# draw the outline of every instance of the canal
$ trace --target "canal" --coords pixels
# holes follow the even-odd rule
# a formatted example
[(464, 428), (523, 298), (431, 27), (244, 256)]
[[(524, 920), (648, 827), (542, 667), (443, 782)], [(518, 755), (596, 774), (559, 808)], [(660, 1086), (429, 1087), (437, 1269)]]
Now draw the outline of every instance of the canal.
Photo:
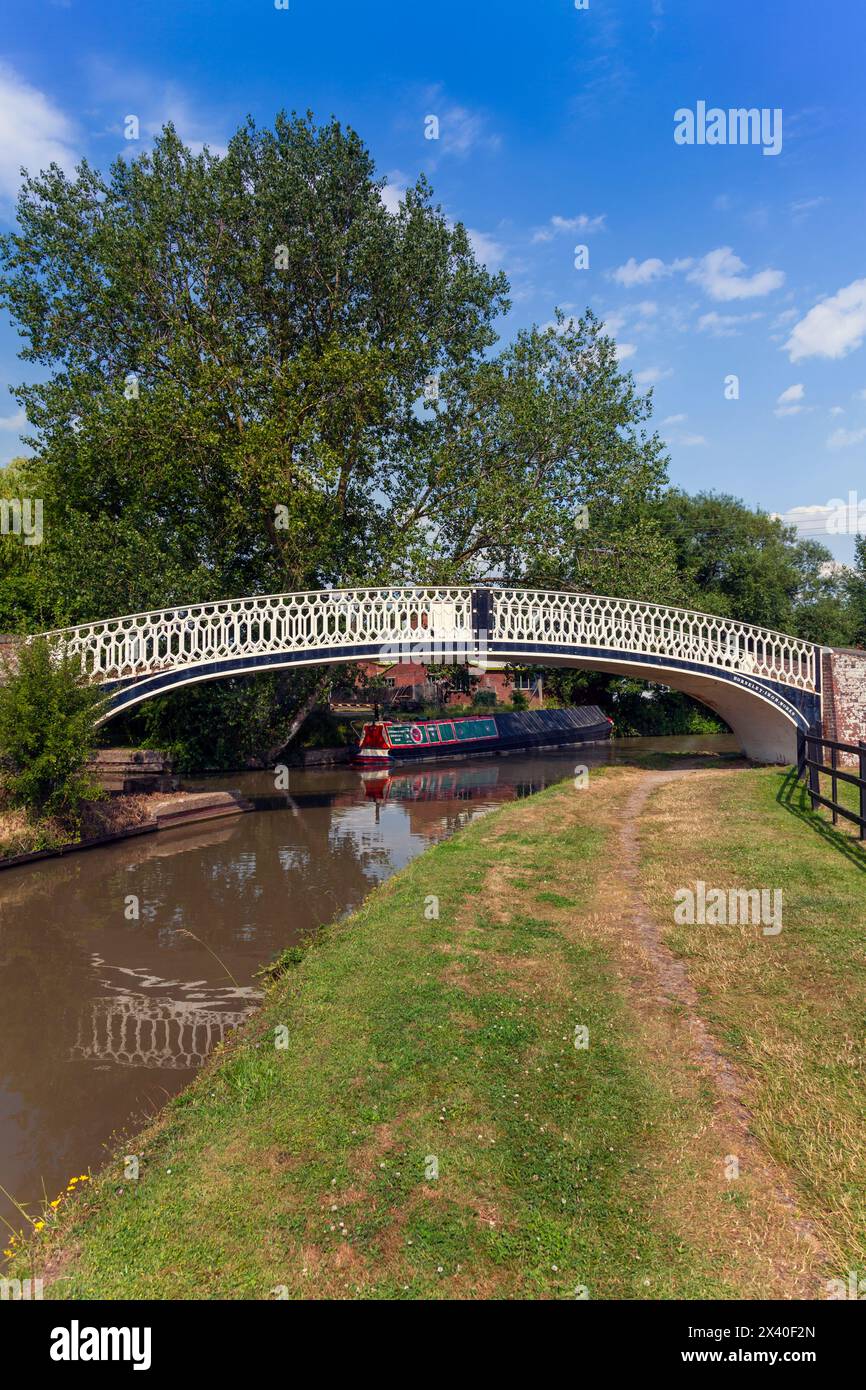
[[(36, 1215), (41, 1198), (59, 1195), (70, 1177), (100, 1166), (116, 1143), (189, 1082), (211, 1048), (254, 1009), (259, 995), (255, 973), (283, 948), (358, 906), (370, 890), (432, 844), (502, 802), (525, 796), (572, 775), (575, 765), (628, 760), (634, 750), (728, 752), (736, 747), (730, 736), (629, 740), (579, 749), (400, 767), (392, 776), (344, 768), (291, 771), (289, 790), (276, 794), (271, 774), (250, 774), (186, 785), (231, 786), (267, 809), (228, 820), (169, 831), (0, 873), (0, 1185)], [(0, 1192), (0, 1215), (20, 1227), (22, 1218)]]

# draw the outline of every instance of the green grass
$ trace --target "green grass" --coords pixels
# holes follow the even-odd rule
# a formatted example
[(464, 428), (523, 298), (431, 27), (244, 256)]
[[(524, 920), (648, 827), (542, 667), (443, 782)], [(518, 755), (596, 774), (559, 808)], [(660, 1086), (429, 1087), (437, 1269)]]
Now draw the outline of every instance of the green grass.
[[(831, 774), (818, 773), (818, 789), (821, 795), (856, 814), (860, 815), (860, 789), (839, 777), (836, 782), (836, 791), (834, 796)], [(837, 812), (836, 827), (851, 837), (859, 838), (860, 828), (855, 822)], [(801, 809), (811, 809), (811, 803), (800, 786), (796, 791), (789, 789), (789, 798)], [(832, 821), (833, 814), (830, 808), (818, 805), (816, 813), (823, 821)], [(859, 776), (857, 766), (840, 767), (840, 772)]]
[[(503, 809), (425, 854), (304, 955), (287, 958), (260, 1014), (167, 1110), (153, 1130), (123, 1150), (143, 1154), (140, 1180), (124, 1181), (117, 1163), (59, 1221), (39, 1256), (64, 1254), (49, 1297), (267, 1298), (275, 1287), (290, 1297), (407, 1298), (485, 1297), (572, 1298), (582, 1285), (595, 1297), (732, 1295), (733, 1291), (670, 1223), (648, 1214), (653, 1180), (644, 1159), (666, 1114), (666, 1097), (648, 1074), (608, 957), (598, 942), (569, 935), (555, 909), (585, 910), (608, 849), (605, 830), (565, 820), (575, 794), (556, 788), (529, 803)], [(526, 890), (480, 890), (490, 865), (529, 884)], [(440, 920), (425, 920), (425, 898), (433, 892), (440, 898)], [(573, 1046), (577, 1023), (590, 1028), (590, 1049)], [(288, 1049), (273, 1046), (278, 1025), (288, 1028)], [(439, 1178), (426, 1176), (435, 1158)]]
[[(723, 780), (708, 778), (663, 788), (652, 800), (643, 830), (644, 870), (659, 921), (665, 923), (667, 941), (686, 962), (700, 996), (700, 1007), (729, 1056), (746, 1079), (754, 1129), (766, 1149), (793, 1174), (801, 1200), (817, 1222), (826, 1245), (842, 1269), (866, 1264), (866, 855), (844, 828), (833, 830), (822, 813), (812, 814), (806, 792), (790, 775), (774, 769), (752, 769)], [(672, 893), (698, 879), (719, 887), (765, 887), (782, 889), (783, 928), (777, 937), (748, 926), (673, 926)]]
[[(809, 1264), (790, 1221), (758, 1177), (727, 1183), (720, 1168), (729, 1143), (713, 1085), (690, 1051), (688, 1012), (641, 979), (617, 868), (622, 810), (644, 773), (631, 768), (594, 771), (591, 795), (562, 785), (481, 819), (419, 858), (305, 950), (293, 948), (276, 961), (263, 1007), (146, 1132), (121, 1147), (142, 1157), (139, 1181), (125, 1181), (120, 1157), (83, 1193), (68, 1202), (16, 1264), (19, 1275), (44, 1273), (53, 1298), (573, 1299), (585, 1287), (592, 1298), (808, 1297), (798, 1271)], [(674, 949), (686, 959), (716, 1039), (743, 1071), (758, 1137), (793, 1180), (837, 1262), (863, 1254), (865, 1176), (861, 1054), (866, 1008), (862, 874), (850, 857), (857, 847), (811, 814), (776, 771), (715, 768), (657, 790), (642, 824), (643, 868), (650, 900)], [(784, 929), (779, 938), (672, 927), (671, 893), (698, 876), (710, 883), (784, 887)], [(589, 1049), (574, 1046), (577, 1027), (589, 1029)], [(424, 915), (433, 894), (439, 919)]]

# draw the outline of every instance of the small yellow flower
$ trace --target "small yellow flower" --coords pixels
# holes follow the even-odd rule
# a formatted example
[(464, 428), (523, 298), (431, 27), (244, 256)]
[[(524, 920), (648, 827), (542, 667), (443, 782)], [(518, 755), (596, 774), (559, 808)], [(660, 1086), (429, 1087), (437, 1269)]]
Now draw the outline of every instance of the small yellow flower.
[(57, 1208), (59, 1205), (62, 1198), (59, 1197), (50, 1202), (50, 1206), (53, 1208)]
[(4, 1256), (11, 1257), (13, 1253), (11, 1249), (5, 1249), (3, 1252)]
[(86, 1182), (90, 1180), (89, 1175), (80, 1175), (78, 1181)]
[(44, 1229), (45, 1223), (44, 1221), (38, 1221), (34, 1223), (34, 1230), (39, 1232)]

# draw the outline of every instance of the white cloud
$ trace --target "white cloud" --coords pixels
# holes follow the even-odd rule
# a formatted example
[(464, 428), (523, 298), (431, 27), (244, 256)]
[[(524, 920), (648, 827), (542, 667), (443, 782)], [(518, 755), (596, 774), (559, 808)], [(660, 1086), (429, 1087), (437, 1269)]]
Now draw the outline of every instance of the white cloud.
[(659, 367), (650, 367), (635, 374), (635, 380), (640, 385), (646, 386), (653, 385), (663, 379), (670, 377), (673, 373), (673, 368), (663, 369)]
[(784, 390), (777, 399), (777, 403), (782, 404), (786, 404), (801, 401), (805, 393), (805, 386), (801, 383), (797, 383), (792, 385)]
[(488, 132), (486, 117), (465, 107), (453, 106), (446, 111), (441, 122), (441, 143), (445, 152), (465, 158), (475, 147), (482, 147), (492, 152), (498, 151), (501, 146), (501, 138), (496, 133)]
[(706, 446), (708, 441), (704, 435), (686, 431), (670, 431), (670, 427), (681, 425), (688, 419), (688, 415), (684, 413), (679, 413), (666, 417), (661, 423), (661, 428), (669, 430), (669, 442), (673, 445), (684, 447), (701, 447)]
[(866, 428), (855, 430), (847, 430), (843, 428), (839, 428), (830, 435), (827, 441), (827, 447), (831, 449), (841, 449), (855, 446), (866, 441)]
[(710, 311), (699, 318), (697, 325), (698, 330), (702, 332), (708, 332), (717, 337), (727, 337), (736, 336), (744, 324), (754, 321), (763, 316), (758, 312), (739, 315), (722, 315), (715, 311)]
[(615, 340), (615, 344), (617, 359), (621, 362), (634, 356), (638, 347), (633, 343), (625, 341), (621, 343), (616, 341), (618, 335), (626, 329), (626, 317), (621, 313), (617, 312), (610, 315), (602, 322), (601, 330), (606, 336)]
[(0, 430), (19, 433), (28, 427), (28, 422), (24, 410), (20, 410), (13, 415), (5, 417), (0, 417)]
[(805, 387), (801, 382), (787, 388), (778, 396), (776, 405), (775, 414), (780, 417), (796, 414), (801, 412), (803, 408), (802, 402), (805, 395)]
[(501, 265), (506, 253), (504, 246), (487, 233), (467, 227), (467, 234), (471, 243), (477, 259), (488, 267)]
[(822, 205), (828, 200), (823, 196), (816, 197), (795, 201), (790, 204), (790, 210), (795, 219), (799, 220), (813, 210)]
[(380, 191), (380, 199), (385, 208), (390, 214), (395, 215), (399, 214), (401, 202), (407, 189), (399, 183), (388, 181)]
[(0, 64), (0, 196), (15, 198), (20, 184), (20, 167), (24, 166), (33, 175), (55, 162), (67, 173), (73, 173), (77, 157), (75, 150), (77, 135), (74, 124), (41, 92), (18, 76), (8, 65)]
[(670, 275), (676, 271), (685, 269), (692, 264), (690, 259), (677, 260), (668, 264), (657, 258), (648, 258), (640, 263), (632, 256), (625, 264), (612, 271), (612, 278), (618, 283), (627, 288), (648, 283)]
[(546, 226), (536, 229), (532, 238), (533, 243), (548, 242), (553, 239), (556, 235), (566, 233), (592, 233), (604, 229), (606, 214), (591, 217), (584, 213), (572, 218), (566, 218), (559, 215), (554, 215)]
[(781, 287), (785, 278), (783, 271), (767, 269), (748, 276), (742, 275), (747, 265), (728, 247), (720, 247), (706, 254), (689, 274), (688, 279), (699, 284), (712, 299), (725, 302), (765, 295)]
[[(213, 155), (223, 157), (228, 150), (222, 130), (235, 122), (235, 111), (217, 114), (206, 107), (200, 97), (192, 98), (177, 82), (156, 80), (151, 72), (131, 67), (128, 63), (118, 66), (101, 58), (91, 56), (81, 60), (94, 105), (101, 111), (110, 111), (110, 121), (102, 133), (117, 140), (121, 157), (127, 160), (135, 159), (153, 143), (167, 123), (173, 124), (180, 138), (193, 154), (200, 154), (206, 146)], [(139, 120), (140, 139), (126, 139), (125, 122), (130, 115)]]
[(815, 355), (838, 360), (860, 346), (866, 333), (866, 278), (853, 282), (817, 304), (794, 327), (785, 347), (792, 363)]
[[(854, 571), (851, 566), (841, 562), (832, 560), (821, 563), (818, 573), (822, 577), (832, 578), (838, 576), (853, 575)], [(834, 509), (834, 517), (837, 513), (838, 509)]]
[(651, 257), (639, 262), (633, 257), (612, 272), (612, 279), (626, 288), (651, 283), (684, 271), (688, 272), (688, 279), (700, 285), (711, 298), (721, 302), (726, 302), (765, 295), (782, 286), (785, 278), (783, 271), (768, 269), (749, 275), (742, 274), (748, 268), (729, 246), (711, 250), (696, 263), (693, 258), (680, 258), (668, 263), (657, 257)]
[(796, 506), (782, 513), (771, 513), (772, 518), (781, 520), (786, 526), (793, 526), (802, 531), (813, 534), (818, 531), (829, 530), (827, 523), (829, 519), (834, 513), (835, 509), (829, 505), (813, 504)]
[(485, 113), (448, 101), (441, 85), (435, 85), (426, 89), (423, 95), (425, 114), (436, 116), (439, 122), (439, 139), (429, 141), (428, 154), (432, 158), (441, 153), (465, 159), (473, 150), (481, 148), (493, 153), (501, 148), (501, 137), (489, 129), (488, 120)]

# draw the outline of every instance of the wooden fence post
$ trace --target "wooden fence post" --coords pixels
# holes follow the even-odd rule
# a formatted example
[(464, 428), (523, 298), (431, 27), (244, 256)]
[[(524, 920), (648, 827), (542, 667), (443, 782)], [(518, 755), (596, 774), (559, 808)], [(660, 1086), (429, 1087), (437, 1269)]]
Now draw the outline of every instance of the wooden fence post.
[[(820, 795), (820, 780), (817, 768), (813, 766), (809, 768), (809, 785), (812, 811), (816, 811), (818, 806), (816, 795)], [(812, 762), (818, 762), (824, 761), (819, 755), (821, 744), (819, 726), (815, 723), (806, 739), (807, 755), (810, 741), (813, 747)]]
[(837, 805), (838, 801), (837, 762), (837, 750), (834, 745), (831, 749), (831, 787), (832, 813), (832, 822), (834, 826), (838, 823), (838, 818)]

